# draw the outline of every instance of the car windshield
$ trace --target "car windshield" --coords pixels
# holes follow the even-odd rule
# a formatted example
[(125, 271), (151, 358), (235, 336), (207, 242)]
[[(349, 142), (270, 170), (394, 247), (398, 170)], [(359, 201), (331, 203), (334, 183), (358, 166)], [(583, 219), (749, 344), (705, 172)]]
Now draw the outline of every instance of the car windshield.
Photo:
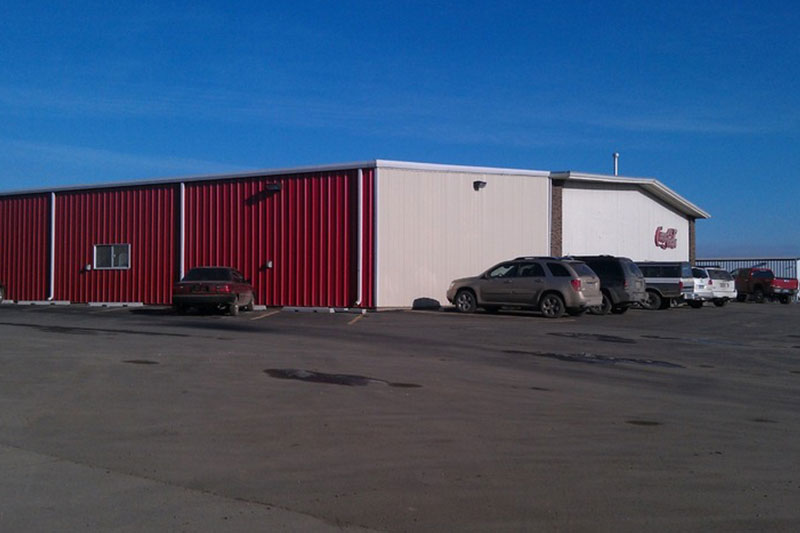
[(183, 279), (183, 281), (231, 281), (232, 277), (230, 269), (222, 268), (194, 268), (189, 271)]

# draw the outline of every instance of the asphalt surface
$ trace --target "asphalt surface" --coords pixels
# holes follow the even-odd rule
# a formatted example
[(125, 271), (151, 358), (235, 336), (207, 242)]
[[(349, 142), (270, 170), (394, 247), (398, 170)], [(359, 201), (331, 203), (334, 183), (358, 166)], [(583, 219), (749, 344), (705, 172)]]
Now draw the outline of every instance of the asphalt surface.
[(800, 394), (800, 305), (734, 303), (724, 308), (685, 308), (549, 320), (527, 313), (461, 315), (454, 312), (384, 312), (361, 315), (262, 311), (234, 317), (207, 315), (176, 316), (168, 310), (0, 305), (0, 531), (87, 530), (130, 531), (800, 531)]

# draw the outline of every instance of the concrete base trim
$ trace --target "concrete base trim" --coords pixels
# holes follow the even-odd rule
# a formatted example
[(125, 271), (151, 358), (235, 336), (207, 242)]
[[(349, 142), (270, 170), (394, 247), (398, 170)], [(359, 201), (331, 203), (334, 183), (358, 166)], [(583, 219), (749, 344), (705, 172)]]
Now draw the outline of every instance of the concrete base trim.
[(145, 305), (141, 302), (88, 302), (89, 307), (142, 307)]
[(14, 301), (5, 301), (1, 303), (5, 304), (28, 305), (44, 305), (48, 306), (55, 305), (69, 305), (72, 303), (70, 301), (42, 300), (18, 300)]

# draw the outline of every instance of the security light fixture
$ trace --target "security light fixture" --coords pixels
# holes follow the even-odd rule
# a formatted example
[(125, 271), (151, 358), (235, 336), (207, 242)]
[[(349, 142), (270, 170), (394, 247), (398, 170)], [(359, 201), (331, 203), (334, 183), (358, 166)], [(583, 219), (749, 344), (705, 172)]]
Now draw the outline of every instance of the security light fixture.
[(269, 183), (271, 184), (267, 184), (265, 190), (271, 192), (276, 192), (281, 190), (283, 186), (279, 183)]
[(487, 184), (485, 181), (477, 180), (473, 182), (473, 188), (475, 191), (479, 191), (484, 188)]

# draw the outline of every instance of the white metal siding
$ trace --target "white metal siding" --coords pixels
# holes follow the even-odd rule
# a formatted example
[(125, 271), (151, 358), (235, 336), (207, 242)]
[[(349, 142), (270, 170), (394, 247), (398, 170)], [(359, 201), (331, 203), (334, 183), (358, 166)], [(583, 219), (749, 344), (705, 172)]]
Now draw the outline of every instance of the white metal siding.
[[(689, 259), (689, 222), (687, 218), (634, 187), (585, 184), (576, 185), (567, 183), (563, 190), (563, 219), (562, 250), (565, 255), (604, 254), (626, 256), (636, 260), (680, 260), (685, 261)], [(655, 245), (655, 231), (660, 226), (665, 231), (671, 228), (677, 229), (677, 246), (673, 249), (663, 249)]]
[[(377, 307), (411, 307), (417, 298), (432, 298), (446, 306), (446, 290), (453, 279), (475, 275), (497, 262), (520, 255), (549, 255), (549, 225), (550, 181), (545, 177), (485, 174), (462, 172), (379, 168), (377, 189), (377, 280)], [(476, 193), (472, 184), (477, 180), (487, 182), (486, 187)]]

